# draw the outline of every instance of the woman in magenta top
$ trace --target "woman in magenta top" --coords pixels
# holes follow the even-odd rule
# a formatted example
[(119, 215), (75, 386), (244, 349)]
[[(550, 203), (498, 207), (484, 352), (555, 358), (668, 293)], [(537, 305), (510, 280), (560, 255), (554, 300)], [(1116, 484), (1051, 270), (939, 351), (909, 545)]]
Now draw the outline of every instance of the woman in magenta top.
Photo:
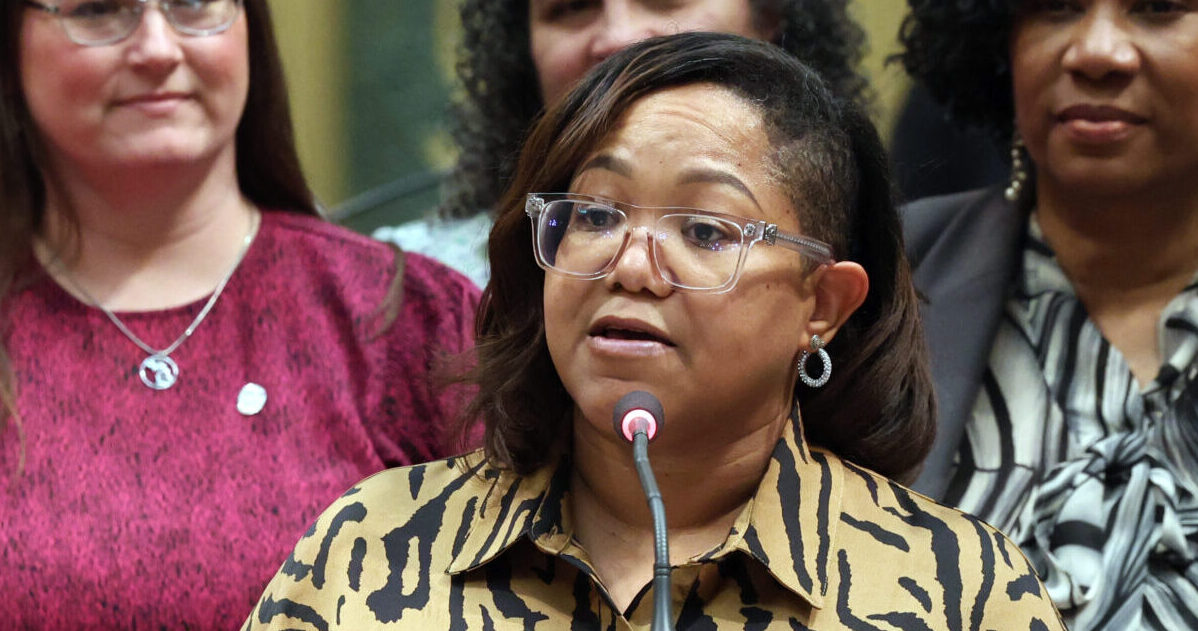
[(469, 347), (477, 292), (467, 279), (418, 255), (405, 255), (322, 221), (300, 171), (292, 139), (284, 83), (265, 0), (211, 0), (195, 3), (121, 2), (113, 0), (1, 0), (5, 32), (0, 44), (0, 240), (0, 494), (0, 621), (18, 628), (232, 628), (243, 618), (292, 543), (329, 500), (369, 472), (447, 455), (446, 426), (456, 411), (453, 397), (434, 388), (430, 371), (441, 359)]

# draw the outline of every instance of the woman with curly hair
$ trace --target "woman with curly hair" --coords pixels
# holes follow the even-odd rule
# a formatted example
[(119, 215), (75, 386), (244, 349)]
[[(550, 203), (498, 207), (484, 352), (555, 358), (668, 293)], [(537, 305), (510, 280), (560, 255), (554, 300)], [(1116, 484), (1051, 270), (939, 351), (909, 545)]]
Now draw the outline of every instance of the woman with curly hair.
[(903, 26), (904, 66), (963, 122), (983, 126), (1011, 144), (1011, 182), (1004, 187), (915, 203), (906, 211), (907, 246), (916, 267), (916, 283), (927, 298), (924, 314), (942, 413), (940, 435), (917, 488), (982, 517), (1012, 535), (1031, 557), (1073, 630), (1198, 628), (1198, 330), (1198, 53), (1198, 3), (1187, 1), (1091, 0), (910, 0), (912, 12)]
[(379, 229), (373, 236), (439, 259), (485, 285), (488, 274), (484, 249), (491, 222), (490, 214), (512, 175), (520, 144), (538, 113), (565, 93), (592, 66), (623, 47), (647, 37), (684, 31), (726, 32), (771, 41), (818, 70), (839, 94), (862, 99), (867, 83), (855, 70), (862, 56), (864, 33), (851, 18), (845, 0), (688, 0), (665, 3), (634, 0), (463, 0), (460, 11), (464, 31), (457, 71), (464, 95), (454, 106), (452, 132), (460, 153), (447, 184), (447, 196), (439, 210), (439, 218)]

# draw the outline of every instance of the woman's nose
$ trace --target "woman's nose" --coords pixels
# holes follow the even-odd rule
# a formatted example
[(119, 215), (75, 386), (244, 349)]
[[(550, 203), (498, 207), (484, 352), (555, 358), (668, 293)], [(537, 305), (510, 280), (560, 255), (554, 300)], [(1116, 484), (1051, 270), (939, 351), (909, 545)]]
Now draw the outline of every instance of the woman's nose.
[(170, 24), (157, 2), (151, 2), (146, 4), (139, 23), (126, 44), (130, 47), (130, 60), (136, 65), (152, 69), (171, 69), (182, 60), (182, 52), (179, 40), (180, 36)]
[(609, 0), (604, 3), (597, 27), (598, 31), (591, 43), (591, 55), (595, 62), (602, 60), (630, 45), (648, 38), (667, 33), (667, 21), (633, 0)]
[(650, 227), (642, 226), (630, 228), (625, 237), (625, 242), (618, 255), (614, 267), (604, 280), (610, 289), (620, 288), (633, 294), (647, 291), (658, 297), (664, 297), (670, 294), (673, 288), (664, 279), (654, 263), (652, 253), (652, 233)]
[(1062, 62), (1067, 71), (1097, 81), (1120, 75), (1124, 76), (1134, 74), (1140, 68), (1140, 55), (1134, 33), (1130, 29), (1127, 19), (1118, 8), (1103, 7), (1092, 10), (1073, 26), (1074, 32)]

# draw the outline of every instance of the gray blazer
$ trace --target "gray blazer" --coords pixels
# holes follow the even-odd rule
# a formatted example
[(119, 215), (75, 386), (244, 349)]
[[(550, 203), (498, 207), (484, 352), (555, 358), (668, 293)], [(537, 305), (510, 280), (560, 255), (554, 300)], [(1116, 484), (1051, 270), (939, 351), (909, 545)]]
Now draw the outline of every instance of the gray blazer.
[(934, 499), (941, 499), (947, 486), (954, 457), (979, 390), (1009, 287), (1020, 262), (1026, 211), (1004, 199), (1002, 187), (919, 200), (902, 208), (906, 246), (913, 270), (913, 280), (923, 299), (921, 307), (939, 408), (937, 439), (914, 488)]

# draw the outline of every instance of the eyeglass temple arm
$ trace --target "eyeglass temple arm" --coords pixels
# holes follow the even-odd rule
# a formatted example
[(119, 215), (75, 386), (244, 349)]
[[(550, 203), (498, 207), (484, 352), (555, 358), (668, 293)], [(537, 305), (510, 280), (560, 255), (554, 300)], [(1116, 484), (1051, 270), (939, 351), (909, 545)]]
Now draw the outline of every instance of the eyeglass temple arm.
[(835, 261), (830, 247), (823, 243), (803, 236), (780, 231), (776, 224), (766, 224), (761, 239), (770, 245), (779, 245), (806, 255), (810, 257), (820, 264), (826, 264)]

